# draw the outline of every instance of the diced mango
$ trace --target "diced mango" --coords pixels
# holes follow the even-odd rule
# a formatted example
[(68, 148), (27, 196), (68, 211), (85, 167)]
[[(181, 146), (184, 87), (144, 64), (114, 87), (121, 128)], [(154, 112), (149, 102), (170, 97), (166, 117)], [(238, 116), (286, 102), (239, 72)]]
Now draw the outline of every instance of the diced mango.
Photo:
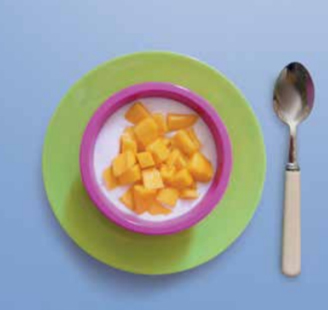
[(135, 209), (134, 208), (133, 190), (133, 187), (130, 187), (120, 198), (120, 200), (125, 206), (131, 210)]
[(136, 162), (136, 157), (134, 153), (130, 151), (128, 151), (124, 153), (126, 157), (126, 169), (127, 169), (133, 166)]
[(160, 169), (161, 176), (164, 183), (166, 184), (170, 184), (170, 182), (174, 175), (176, 171), (176, 168), (173, 166), (162, 165), (162, 167)]
[(148, 189), (141, 185), (135, 185), (133, 188), (134, 207), (134, 211), (138, 214), (141, 214), (148, 210), (152, 204), (155, 198), (156, 194), (156, 190), (152, 190)]
[(127, 170), (133, 166), (136, 162), (136, 158), (133, 152), (129, 151), (126, 152), (121, 154), (120, 154), (114, 159), (112, 164), (113, 168), (113, 173), (115, 177), (119, 177), (121, 175)]
[(169, 131), (173, 131), (185, 128), (190, 127), (195, 124), (198, 119), (198, 116), (196, 115), (188, 114), (190, 115), (182, 114), (173, 114), (169, 113), (167, 117), (167, 123), (168, 129)]
[(166, 215), (171, 213), (172, 211), (170, 209), (163, 207), (160, 203), (155, 200), (154, 201), (150, 207), (148, 211), (151, 215)]
[(186, 131), (189, 136), (197, 148), (198, 150), (201, 147), (201, 143), (196, 134), (194, 129), (191, 127), (189, 128), (187, 128)]
[(155, 163), (151, 153), (149, 152), (142, 152), (137, 154), (137, 159), (139, 164), (142, 169), (152, 167), (156, 164)]
[(166, 161), (166, 164), (169, 166), (175, 166), (175, 164), (177, 157), (181, 154), (179, 150), (177, 149), (173, 149), (170, 153)]
[(160, 172), (155, 168), (148, 168), (150, 169), (143, 170), (142, 173), (143, 185), (144, 183), (145, 188), (150, 189), (157, 189), (162, 188), (164, 187), (162, 178)]
[(194, 181), (190, 172), (185, 168), (176, 173), (173, 177), (170, 182), (173, 187), (180, 189), (186, 188), (192, 185)]
[(177, 168), (177, 169), (181, 169), (187, 166), (187, 162), (182, 154), (179, 149), (173, 149), (170, 153), (166, 161), (167, 165), (171, 167), (173, 166)]
[(113, 173), (112, 167), (109, 167), (105, 169), (103, 173), (103, 178), (106, 188), (110, 190), (116, 188), (118, 184), (116, 179)]
[(185, 199), (194, 199), (198, 198), (199, 195), (198, 194), (197, 190), (188, 188), (186, 189), (184, 189), (180, 191), (180, 198)]
[(162, 189), (158, 192), (158, 193), (156, 197), (157, 201), (166, 205), (173, 207), (176, 205), (179, 195), (179, 191), (174, 188), (167, 187)]
[(135, 154), (136, 154), (138, 149), (136, 141), (122, 136), (121, 139), (121, 153), (128, 152), (126, 151), (131, 151)]
[(187, 166), (187, 162), (185, 158), (181, 153), (176, 159), (175, 164), (175, 165), (179, 170), (186, 167)]
[(140, 102), (136, 102), (129, 108), (125, 115), (125, 118), (132, 123), (135, 124), (139, 123), (141, 121), (146, 118), (150, 117), (150, 114), (146, 107)]
[(195, 181), (187, 188), (197, 190), (197, 182)]
[(198, 152), (191, 157), (191, 158), (188, 164), (188, 169), (195, 180), (201, 182), (208, 182), (212, 179), (214, 172), (213, 167), (210, 161), (202, 154)]
[(134, 127), (134, 131), (138, 141), (145, 147), (156, 140), (159, 136), (159, 131), (158, 126), (154, 119), (152, 118), (146, 118), (139, 123)]
[(164, 144), (168, 147), (172, 146), (171, 145), (171, 139), (166, 137), (163, 137), (161, 138)]
[(159, 164), (166, 160), (169, 154), (169, 150), (167, 146), (164, 143), (162, 139), (157, 139), (147, 147), (147, 151), (148, 151), (152, 154), (154, 159), (157, 164)]
[(139, 165), (134, 165), (134, 166), (126, 170), (123, 174), (118, 177), (118, 181), (120, 185), (124, 185), (131, 184), (137, 181), (141, 180), (141, 171)]
[(196, 152), (198, 149), (188, 134), (185, 130), (180, 130), (173, 136), (172, 141), (173, 145), (180, 149), (183, 153), (189, 156)]
[[(120, 138), (120, 154), (112, 162), (112, 166), (105, 169), (103, 173), (103, 180), (106, 188), (110, 190), (120, 185), (134, 184), (118, 199), (128, 208), (137, 214), (148, 212), (153, 216), (170, 214), (179, 199), (197, 199), (199, 196), (197, 188), (197, 182), (209, 182), (215, 173), (211, 163), (200, 151), (201, 143), (192, 125), (197, 121), (198, 116), (190, 114), (170, 114), (166, 117), (160, 113), (151, 114), (141, 102), (135, 102), (128, 110), (125, 115), (126, 119), (135, 125), (125, 128)], [(172, 134), (165, 134), (169, 131), (177, 131)]]
[(136, 139), (135, 134), (133, 128), (134, 127), (126, 127), (123, 132), (122, 136), (120, 137), (124, 137), (135, 141)]
[(124, 138), (135, 141), (136, 145), (137, 143), (137, 148), (139, 152), (144, 150), (144, 148), (142, 144), (138, 141), (136, 135), (135, 135), (133, 127), (127, 127), (123, 132), (121, 139), (125, 139)]
[(163, 114), (159, 113), (155, 113), (154, 115), (153, 113), (153, 117), (158, 126), (160, 135), (164, 135), (167, 131), (167, 126), (165, 118)]

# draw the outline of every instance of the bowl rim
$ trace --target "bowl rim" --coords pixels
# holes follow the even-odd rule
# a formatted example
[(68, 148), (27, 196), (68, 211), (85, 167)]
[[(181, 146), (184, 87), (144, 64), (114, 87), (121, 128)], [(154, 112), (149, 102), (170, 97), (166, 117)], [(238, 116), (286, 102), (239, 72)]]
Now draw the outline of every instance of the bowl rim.
[[(216, 111), (205, 99), (186, 88), (175, 84), (163, 82), (145, 82), (147, 83), (136, 84), (123, 89), (110, 96), (104, 103), (99, 106), (90, 119), (83, 134), (80, 149), (79, 162), (82, 181), (89, 196), (97, 208), (109, 219), (118, 225), (133, 232), (152, 235), (159, 235), (172, 234), (190, 228), (199, 222), (204, 218), (216, 207), (226, 191), (230, 178), (232, 167), (232, 149), (228, 132), (223, 122)], [(217, 155), (217, 170), (220, 169), (220, 173), (216, 173), (208, 190), (204, 196), (192, 210), (178, 217), (169, 220), (158, 222), (144, 220), (119, 210), (102, 192), (95, 177), (93, 162), (93, 157), (94, 149), (97, 137), (103, 125), (110, 116), (123, 106), (136, 100), (148, 97), (162, 97), (176, 100), (197, 112), (202, 118), (209, 128), (215, 141), (215, 145), (217, 153), (221, 147), (221, 159)]]

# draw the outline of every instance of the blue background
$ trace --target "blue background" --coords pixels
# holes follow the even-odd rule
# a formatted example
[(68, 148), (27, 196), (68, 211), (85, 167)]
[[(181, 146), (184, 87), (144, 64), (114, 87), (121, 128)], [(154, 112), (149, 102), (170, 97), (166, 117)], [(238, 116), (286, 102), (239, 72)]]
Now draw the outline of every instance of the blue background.
[[(326, 1), (275, 0), (221, 1), (216, 0), (114, 1), (103, 0), (29, 1), (0, 0), (0, 188), (1, 195), (0, 218), (0, 309), (144, 309), (214, 309), (327, 309), (328, 262), (328, 209), (326, 201), (327, 152), (328, 82), (327, 66), (328, 62), (328, 6)], [(148, 49), (167, 50), (188, 54), (208, 63), (222, 72), (240, 88), (252, 106), (261, 123), (263, 129), (267, 151), (267, 178), (261, 203), (252, 222), (241, 238), (225, 253), (204, 266), (181, 274), (159, 277), (136, 276), (115, 270), (96, 261), (77, 248), (61, 229), (51, 212), (43, 188), (41, 173), (41, 157), (43, 140), (47, 125), (61, 98), (73, 83), (95, 66), (115, 56)], [(300, 160), (302, 169), (303, 273), (298, 279), (288, 279), (280, 274), (279, 265), (284, 163), (286, 158), (287, 131), (276, 119), (271, 108), (272, 88), (275, 77), (283, 66), (294, 59), (303, 62), (312, 72), (316, 86), (316, 101), (313, 113), (300, 130)]]

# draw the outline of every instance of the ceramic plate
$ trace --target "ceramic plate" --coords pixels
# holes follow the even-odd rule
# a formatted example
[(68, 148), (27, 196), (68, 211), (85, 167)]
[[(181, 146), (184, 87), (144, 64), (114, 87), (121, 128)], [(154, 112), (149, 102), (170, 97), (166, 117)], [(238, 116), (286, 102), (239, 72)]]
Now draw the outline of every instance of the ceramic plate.
[[(45, 140), (43, 154), (43, 174), (45, 187), (50, 204), (56, 217), (63, 228), (76, 244), (98, 260), (115, 268), (130, 272), (144, 274), (167, 274), (183, 271), (200, 265), (219, 255), (239, 237), (250, 221), (260, 200), (264, 182), (266, 163), (264, 142), (259, 124), (249, 105), (239, 91), (222, 75), (207, 65), (189, 57), (166, 52), (144, 52), (121, 57), (105, 63), (89, 73), (75, 84), (63, 99), (53, 117), (48, 128)], [(233, 152), (233, 167), (228, 188), (223, 198), (213, 212), (201, 222), (192, 228), (177, 234), (161, 236), (143, 235), (131, 232), (117, 226), (104, 217), (92, 203), (82, 185), (79, 167), (79, 153), (82, 136), (89, 119), (100, 105), (115, 92), (132, 85), (150, 81), (157, 82), (167, 82), (184, 86), (206, 99), (217, 111), (227, 128), (231, 140)]]

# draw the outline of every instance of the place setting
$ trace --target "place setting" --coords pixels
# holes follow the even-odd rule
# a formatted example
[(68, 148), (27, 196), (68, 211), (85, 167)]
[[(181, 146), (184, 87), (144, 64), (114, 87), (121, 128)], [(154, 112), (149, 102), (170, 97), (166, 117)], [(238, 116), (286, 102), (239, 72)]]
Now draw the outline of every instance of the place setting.
[[(49, 124), (45, 138), (43, 152), (43, 180), (49, 203), (60, 225), (78, 246), (96, 259), (110, 266), (127, 272), (150, 275), (171, 274), (191, 269), (203, 264), (223, 253), (244, 231), (251, 220), (260, 202), (266, 175), (266, 156), (265, 145), (260, 123), (247, 100), (234, 84), (214, 68), (194, 58), (169, 52), (142, 52), (119, 57), (102, 64), (87, 74), (71, 87), (60, 103)], [(287, 162), (282, 247), (282, 272), (288, 276), (297, 276), (301, 271), (300, 171), (296, 153), (296, 127), (309, 115), (314, 103), (314, 86), (308, 71), (300, 63), (291, 63), (282, 70), (275, 85), (272, 102), (267, 104), (290, 129), (290, 149)]]

